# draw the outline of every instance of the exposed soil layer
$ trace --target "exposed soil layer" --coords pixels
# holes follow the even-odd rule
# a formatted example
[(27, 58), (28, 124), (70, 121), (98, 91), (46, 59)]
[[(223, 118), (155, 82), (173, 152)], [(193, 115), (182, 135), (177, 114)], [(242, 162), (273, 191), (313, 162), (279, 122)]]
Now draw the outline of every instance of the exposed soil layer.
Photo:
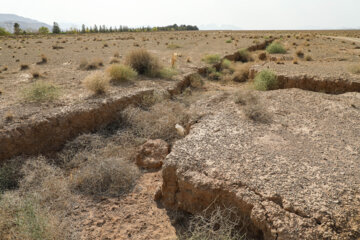
[[(57, 150), (67, 141), (72, 139), (81, 133), (92, 132), (114, 121), (119, 117), (117, 113), (132, 104), (137, 104), (141, 105), (143, 101), (146, 101), (146, 96), (152, 96), (155, 89), (149, 89), (141, 90), (141, 89), (127, 95), (115, 96), (107, 98), (103, 98), (93, 99), (83, 104), (79, 104), (68, 109), (66, 108), (60, 111), (54, 112), (47, 116), (36, 122), (29, 121), (18, 125), (12, 125), (4, 129), (0, 129), (0, 140), (1, 144), (0, 153), (0, 161), (21, 154), (32, 155), (49, 152)], [(181, 92), (185, 87), (189, 85), (189, 81), (186, 76), (182, 76), (182, 80), (173, 83), (173, 86), (163, 90), (172, 95)]]
[(360, 235), (360, 193), (358, 187), (360, 183), (359, 166), (360, 157), (359, 141), (360, 97), (359, 93), (348, 93), (341, 95), (329, 95), (294, 89), (257, 92), (258, 101), (263, 104), (269, 120), (266, 124), (248, 119), (243, 112), (243, 105), (235, 104), (230, 96), (216, 104), (205, 104), (201, 107), (210, 113), (193, 127), (189, 135), (175, 144), (165, 162), (163, 173), (162, 200), (167, 207), (197, 213), (202, 211), (214, 202), (233, 206), (249, 219), (248, 233), (257, 239), (358, 239)]

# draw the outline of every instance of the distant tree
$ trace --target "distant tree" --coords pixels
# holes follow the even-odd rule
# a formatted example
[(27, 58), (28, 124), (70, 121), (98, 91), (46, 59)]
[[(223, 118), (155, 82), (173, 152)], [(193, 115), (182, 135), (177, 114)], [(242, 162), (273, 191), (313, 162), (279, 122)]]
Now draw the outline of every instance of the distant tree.
[(21, 33), (20, 25), (18, 23), (14, 23), (14, 34), (18, 35), (19, 34)]
[(53, 24), (53, 28), (52, 31), (54, 34), (58, 34), (61, 33), (60, 27), (59, 27), (58, 23), (54, 22)]
[(41, 34), (48, 34), (49, 33), (49, 29), (46, 27), (41, 27), (38, 29), (38, 33)]
[(0, 26), (0, 36), (3, 36), (10, 35), (10, 33), (8, 31), (7, 32), (5, 28), (1, 28)]
[(94, 32), (97, 33), (98, 32), (98, 28), (96, 24), (94, 26)]
[(86, 32), (86, 28), (84, 24), (82, 24), (82, 27), (81, 32), (84, 33)]

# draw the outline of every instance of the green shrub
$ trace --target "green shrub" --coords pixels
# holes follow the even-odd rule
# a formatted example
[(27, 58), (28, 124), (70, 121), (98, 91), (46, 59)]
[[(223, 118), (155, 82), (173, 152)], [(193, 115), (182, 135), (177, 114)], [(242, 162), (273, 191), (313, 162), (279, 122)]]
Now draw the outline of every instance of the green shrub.
[(228, 69), (232, 66), (232, 62), (231, 61), (227, 59), (223, 59), (222, 63), (221, 64), (221, 69)]
[(262, 91), (277, 89), (276, 88), (278, 84), (278, 83), (276, 74), (268, 70), (264, 70), (259, 73), (256, 76), (254, 80), (254, 85), (255, 89)]
[(220, 62), (221, 59), (219, 55), (217, 54), (209, 54), (211, 55), (206, 55), (202, 60), (207, 63), (210, 64), (212, 64)]
[(232, 43), (232, 40), (230, 39), (225, 42), (227, 43)]
[(161, 68), (158, 74), (158, 75), (160, 78), (169, 79), (173, 79), (171, 78), (177, 74), (177, 70), (173, 68)]
[(139, 50), (134, 50), (127, 55), (126, 58), (126, 64), (130, 66), (134, 69), (140, 74), (142, 74), (150, 77), (154, 77), (158, 76), (160, 69), (160, 65), (158, 59), (156, 58), (152, 55), (146, 50), (142, 49), (137, 49)]
[(274, 42), (270, 44), (266, 49), (268, 53), (273, 54), (282, 54), (286, 53), (286, 51), (282, 44), (278, 42)]
[(112, 81), (117, 82), (121, 82), (128, 81), (133, 79), (137, 76), (137, 72), (135, 70), (128, 66), (120, 64), (115, 64), (108, 67), (107, 71)]
[(56, 100), (60, 96), (60, 92), (59, 88), (51, 83), (41, 81), (37, 81), (33, 83), (30, 86), (23, 90), (23, 96), (26, 101), (34, 102), (38, 102), (51, 101)]

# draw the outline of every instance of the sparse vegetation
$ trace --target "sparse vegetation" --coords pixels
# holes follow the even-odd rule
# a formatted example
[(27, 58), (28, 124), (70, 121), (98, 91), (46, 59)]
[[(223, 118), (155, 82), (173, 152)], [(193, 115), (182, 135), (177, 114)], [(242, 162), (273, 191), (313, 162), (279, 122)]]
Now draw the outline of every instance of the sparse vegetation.
[(83, 84), (87, 89), (91, 91), (96, 95), (104, 94), (107, 90), (109, 83), (108, 78), (107, 80), (103, 73), (99, 72), (96, 72), (88, 76), (83, 80)]
[(248, 62), (253, 60), (250, 53), (247, 49), (240, 49), (238, 52), (239, 56), (238, 59), (239, 57), (238, 61), (244, 62)]
[(44, 54), (41, 54), (40, 58), (41, 56), (41, 61), (40, 61), (35, 64), (41, 65), (42, 64), (46, 64), (48, 60), (46, 56)]
[(142, 74), (151, 77), (157, 77), (161, 68), (158, 59), (156, 58), (146, 50), (142, 49), (138, 49), (140, 50), (134, 50), (127, 55), (126, 58), (126, 64), (130, 66), (134, 69), (140, 74)]
[(137, 76), (137, 72), (129, 66), (120, 64), (115, 64), (117, 65), (112, 65), (108, 67), (107, 71), (112, 81), (117, 82), (117, 83), (127, 81), (132, 80)]
[(210, 64), (214, 64), (220, 62), (221, 58), (220, 59), (220, 55), (216, 54), (212, 54), (204, 56), (204, 58), (202, 59), (205, 63)]
[(103, 66), (104, 66), (103, 61), (103, 60), (99, 58), (96, 58), (94, 59), (90, 62), (89, 63), (86, 59), (82, 59), (80, 65), (80, 69), (85, 70), (94, 70), (99, 68)]
[(267, 52), (271, 54), (282, 54), (286, 53), (286, 51), (282, 44), (278, 42), (274, 42), (270, 44), (266, 49)]
[(262, 91), (271, 90), (276, 89), (276, 88), (278, 84), (276, 73), (275, 75), (272, 71), (266, 70), (264, 70), (259, 73), (256, 76), (254, 80), (254, 85), (255, 89)]
[(191, 217), (187, 231), (180, 236), (180, 240), (245, 240), (246, 238), (246, 234), (241, 232), (244, 232), (247, 225), (246, 221), (244, 217), (240, 217), (234, 210), (228, 208), (222, 209), (219, 207), (217, 207), (209, 213), (209, 210), (206, 210), (200, 214), (195, 215)]
[(38, 80), (30, 85), (30, 86), (24, 89), (22, 93), (23, 97), (26, 101), (33, 102), (39, 102), (52, 101), (58, 99), (60, 95), (60, 88), (51, 83)]

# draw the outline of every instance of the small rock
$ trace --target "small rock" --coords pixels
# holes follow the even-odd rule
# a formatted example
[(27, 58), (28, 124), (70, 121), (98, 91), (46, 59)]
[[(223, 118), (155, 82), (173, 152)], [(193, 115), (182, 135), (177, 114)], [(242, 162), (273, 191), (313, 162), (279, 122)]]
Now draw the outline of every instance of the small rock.
[(165, 141), (160, 139), (155, 139), (157, 140), (149, 140), (141, 146), (136, 156), (135, 160), (137, 165), (140, 167), (148, 169), (158, 169), (162, 167), (163, 161), (165, 159), (169, 152), (169, 146)]

